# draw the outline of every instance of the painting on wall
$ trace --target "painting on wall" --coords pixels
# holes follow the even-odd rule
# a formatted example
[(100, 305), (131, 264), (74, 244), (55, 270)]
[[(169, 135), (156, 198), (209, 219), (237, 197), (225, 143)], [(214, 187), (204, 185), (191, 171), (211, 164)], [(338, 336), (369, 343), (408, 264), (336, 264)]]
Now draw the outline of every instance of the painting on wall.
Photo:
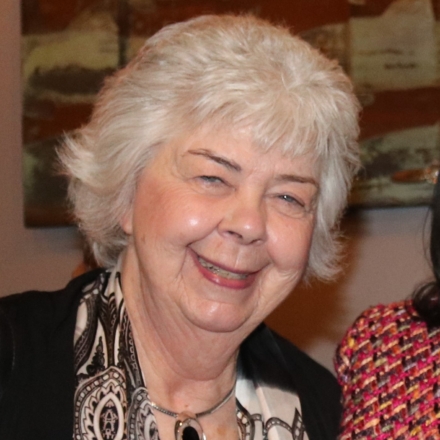
[(357, 180), (351, 198), (351, 205), (365, 207), (412, 205), (427, 203), (432, 194), (431, 172), (439, 169), (440, 152), (440, 0), (298, 0), (287, 2), (283, 0), (62, 0), (22, 0), (22, 49), (25, 221), (28, 226), (47, 226), (71, 223), (66, 202), (66, 181), (57, 169), (56, 150), (65, 133), (69, 133), (88, 121), (96, 95), (106, 76), (125, 64), (149, 36), (166, 24), (208, 13), (247, 12), (286, 24), (329, 57), (337, 59), (352, 78), (363, 107), (361, 123), (361, 147), (364, 167)]

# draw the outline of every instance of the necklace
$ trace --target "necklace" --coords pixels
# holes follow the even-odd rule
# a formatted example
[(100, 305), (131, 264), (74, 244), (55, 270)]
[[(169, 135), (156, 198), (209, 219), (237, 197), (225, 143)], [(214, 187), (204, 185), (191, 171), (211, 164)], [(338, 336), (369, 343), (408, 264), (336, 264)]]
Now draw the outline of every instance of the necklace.
[(228, 402), (234, 393), (235, 389), (235, 383), (232, 388), (222, 400), (210, 409), (195, 414), (187, 411), (179, 413), (174, 412), (161, 407), (152, 401), (148, 401), (150, 406), (160, 412), (176, 419), (175, 428), (175, 440), (207, 440), (202, 428), (198, 420), (200, 418), (213, 413), (219, 409)]

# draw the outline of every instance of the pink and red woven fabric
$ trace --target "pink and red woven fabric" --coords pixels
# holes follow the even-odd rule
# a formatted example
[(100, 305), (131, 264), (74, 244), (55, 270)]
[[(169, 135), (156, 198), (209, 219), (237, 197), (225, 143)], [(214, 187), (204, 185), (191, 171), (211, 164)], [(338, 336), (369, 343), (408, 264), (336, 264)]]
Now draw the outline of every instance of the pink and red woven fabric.
[(440, 439), (440, 328), (428, 329), (412, 306), (411, 300), (387, 305), (380, 305), (366, 311), (355, 321), (338, 348), (335, 363), (338, 379), (343, 388), (343, 401), (344, 409), (340, 440), (359, 440), (363, 439), (386, 440), (404, 440), (411, 439), (436, 440)]

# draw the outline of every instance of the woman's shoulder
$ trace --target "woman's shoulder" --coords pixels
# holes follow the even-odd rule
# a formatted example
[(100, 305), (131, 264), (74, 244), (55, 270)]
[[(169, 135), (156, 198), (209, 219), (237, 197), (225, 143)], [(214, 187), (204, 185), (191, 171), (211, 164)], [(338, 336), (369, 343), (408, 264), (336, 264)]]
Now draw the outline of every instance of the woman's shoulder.
[(288, 372), (295, 375), (302, 374), (315, 380), (322, 380), (332, 383), (335, 379), (333, 375), (325, 368), (291, 342), (268, 327), (263, 323), (248, 337), (244, 344), (247, 349), (248, 353), (252, 353), (252, 357), (259, 358), (261, 363), (264, 361), (281, 366)]
[(97, 269), (73, 278), (63, 289), (52, 291), (48, 291), (32, 290), (13, 294), (6, 296), (0, 298), (0, 308), (5, 313), (10, 313), (14, 314), (28, 310), (37, 314), (45, 309), (50, 310), (55, 310), (59, 308), (69, 308), (71, 304), (87, 285), (94, 282), (104, 269)]
[[(360, 381), (359, 373), (365, 370), (365, 374), (370, 374), (372, 363), (376, 366), (392, 358), (400, 358), (408, 355), (411, 348), (410, 344), (416, 340), (427, 340), (429, 330), (414, 308), (411, 300), (407, 300), (383, 305), (377, 305), (366, 310), (358, 317), (347, 331), (337, 349), (335, 360), (335, 367), (339, 380), (342, 385), (352, 382), (355, 376)], [(437, 333), (433, 333), (430, 337), (435, 337)]]
[(280, 351), (287, 364), (294, 368), (296, 371), (301, 370), (308, 376), (313, 378), (313, 380), (322, 380), (328, 383), (333, 383), (335, 380), (334, 375), (327, 369), (291, 342), (271, 329), (267, 328)]
[(289, 341), (262, 324), (252, 333), (242, 345), (240, 355), (241, 361), (248, 371), (253, 371), (263, 383), (269, 386), (297, 393), (301, 402), (302, 414), (310, 439), (332, 439), (336, 437), (341, 413), (340, 402), (340, 388), (334, 376), (326, 369)]
[(14, 332), (31, 330), (33, 332), (40, 330), (38, 329), (56, 328), (60, 322), (65, 322), (67, 316), (76, 314), (77, 305), (86, 286), (93, 284), (104, 270), (99, 269), (84, 274), (71, 280), (64, 288), (57, 291), (40, 291), (36, 290), (19, 293), (14, 294), (0, 298), (0, 318), (4, 327), (7, 325), (15, 330)]
[(257, 371), (262, 381), (268, 385), (288, 390), (296, 390), (304, 398), (314, 396), (329, 402), (334, 402), (337, 408), (340, 396), (340, 388), (333, 374), (289, 341), (266, 326), (262, 324), (241, 344), (240, 357), (244, 366), (250, 366), (249, 370)]
[(428, 329), (415, 310), (411, 301), (407, 300), (384, 305), (380, 304), (365, 310), (354, 322), (345, 335), (338, 347), (335, 360), (335, 366), (339, 379), (342, 384), (348, 381), (348, 375), (359, 367), (359, 362), (363, 365), (379, 357), (383, 359), (389, 356), (400, 356), (407, 349), (406, 342), (427, 333)]
[(342, 387), (344, 408), (341, 439), (351, 439), (356, 433), (356, 438), (382, 438), (386, 439), (405, 438), (410, 434), (410, 429), (417, 429), (423, 437), (410, 438), (430, 438), (428, 434), (433, 430), (438, 433), (434, 425), (437, 418), (435, 407), (440, 403), (438, 397), (434, 396), (434, 386), (440, 375), (440, 366), (436, 360), (440, 355), (440, 328), (429, 328), (414, 309), (412, 301), (408, 300), (385, 305), (379, 305), (371, 308), (362, 313), (348, 330), (338, 348), (335, 360), (335, 367), (338, 379)]

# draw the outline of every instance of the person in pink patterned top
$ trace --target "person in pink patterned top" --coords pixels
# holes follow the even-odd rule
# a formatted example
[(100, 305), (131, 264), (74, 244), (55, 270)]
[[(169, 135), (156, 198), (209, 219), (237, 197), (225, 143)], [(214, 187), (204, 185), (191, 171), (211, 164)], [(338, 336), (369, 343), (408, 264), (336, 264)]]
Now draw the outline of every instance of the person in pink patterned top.
[(347, 332), (338, 348), (335, 360), (337, 376), (343, 391), (343, 414), (339, 440), (359, 440), (364, 439), (387, 440), (398, 440), (415, 439), (432, 440), (440, 438), (440, 184), (437, 178), (432, 205), (432, 218), (430, 250), (434, 279), (416, 290), (411, 299), (386, 305), (380, 305), (370, 308), (361, 315)]

